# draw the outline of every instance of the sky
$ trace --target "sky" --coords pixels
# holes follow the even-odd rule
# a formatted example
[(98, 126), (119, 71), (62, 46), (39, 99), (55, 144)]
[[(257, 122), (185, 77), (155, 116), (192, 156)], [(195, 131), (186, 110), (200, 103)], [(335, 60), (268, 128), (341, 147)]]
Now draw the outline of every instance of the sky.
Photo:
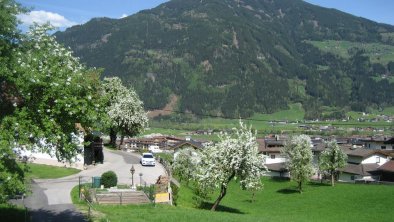
[[(168, 0), (15, 0), (31, 10), (30, 14), (18, 16), (23, 23), (22, 28), (30, 25), (34, 22), (41, 24), (49, 21), (61, 30), (74, 25), (85, 23), (95, 17), (99, 17), (120, 18), (134, 14), (141, 10), (153, 8)], [(379, 22), (394, 25), (394, 0), (304, 0), (307, 2), (317, 5), (329, 8), (334, 8), (358, 16), (370, 19)]]

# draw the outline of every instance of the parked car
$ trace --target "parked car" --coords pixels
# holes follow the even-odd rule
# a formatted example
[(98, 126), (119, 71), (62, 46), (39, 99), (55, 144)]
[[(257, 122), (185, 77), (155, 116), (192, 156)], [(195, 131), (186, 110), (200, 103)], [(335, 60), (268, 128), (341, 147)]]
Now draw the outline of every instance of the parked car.
[(141, 158), (140, 161), (141, 165), (144, 166), (155, 166), (155, 159), (152, 153), (143, 153)]

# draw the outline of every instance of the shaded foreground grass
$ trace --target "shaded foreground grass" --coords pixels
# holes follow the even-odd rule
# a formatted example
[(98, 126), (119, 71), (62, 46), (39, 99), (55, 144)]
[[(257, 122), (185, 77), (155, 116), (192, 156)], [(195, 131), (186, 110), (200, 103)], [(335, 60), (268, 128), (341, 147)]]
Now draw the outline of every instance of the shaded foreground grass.
[(28, 216), (26, 209), (25, 209), (21, 207), (5, 204), (0, 204), (0, 221), (8, 221), (19, 222), (26, 221)]
[[(104, 214), (104, 218), (113, 221), (226, 221), (331, 221), (392, 221), (394, 214), (392, 210), (392, 198), (394, 195), (394, 186), (380, 185), (348, 184), (338, 184), (335, 188), (325, 184), (315, 183), (310, 183), (305, 186), (305, 190), (303, 194), (295, 193), (296, 183), (287, 181), (277, 181), (268, 179), (264, 179), (264, 189), (256, 193), (254, 201), (252, 199), (252, 192), (248, 191), (241, 191), (235, 182), (231, 184), (227, 195), (223, 200), (218, 212), (213, 212), (206, 210), (194, 209), (192, 202), (192, 191), (185, 186), (182, 186), (179, 195), (177, 207), (162, 205), (144, 205), (112, 206), (96, 205), (95, 210)], [(217, 196), (213, 195), (212, 201)]]
[(50, 179), (59, 178), (75, 174), (79, 172), (80, 172), (80, 170), (72, 168), (68, 168), (51, 166), (47, 165), (30, 163), (29, 162), (28, 167), (29, 169), (27, 174), (27, 178), (36, 179)]

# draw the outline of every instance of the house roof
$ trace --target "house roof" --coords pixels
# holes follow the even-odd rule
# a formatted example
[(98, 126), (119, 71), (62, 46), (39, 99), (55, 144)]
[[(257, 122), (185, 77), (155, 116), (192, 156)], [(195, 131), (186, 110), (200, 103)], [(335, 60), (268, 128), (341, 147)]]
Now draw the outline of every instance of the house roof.
[(391, 160), (382, 165), (378, 168), (379, 171), (394, 172), (394, 160)]
[(351, 174), (366, 176), (372, 175), (371, 174), (371, 172), (375, 171), (378, 169), (379, 165), (375, 163), (373, 164), (353, 164), (349, 163), (343, 168), (339, 169), (339, 171)]
[(267, 147), (266, 140), (267, 142), (267, 139), (261, 138), (257, 139), (256, 138), (259, 148), (259, 153), (265, 152), (274, 153), (280, 153), (282, 149), (281, 147)]
[(275, 153), (280, 153), (282, 151), (282, 147), (260, 147), (259, 145), (259, 152), (262, 153), (260, 152)]
[(367, 157), (375, 154), (379, 154), (388, 157), (386, 156), (390, 156), (390, 152), (392, 151), (378, 150), (377, 150), (362, 148), (358, 148), (354, 149), (350, 147), (344, 147), (344, 152), (349, 156), (353, 156), (357, 157), (366, 158)]
[(394, 144), (394, 137), (376, 137), (374, 138), (368, 139), (364, 139), (361, 141), (366, 142), (375, 142), (387, 144)]
[(286, 172), (288, 171), (285, 165), (285, 163), (281, 162), (283, 163), (276, 163), (270, 164), (266, 164), (266, 166), (269, 171), (282, 172)]
[(314, 144), (312, 148), (312, 151), (316, 151), (321, 152), (325, 150), (326, 148), (326, 144), (324, 143), (316, 143), (318, 144)]
[(278, 139), (280, 140), (272, 139), (265, 139), (265, 145), (266, 147), (271, 146), (284, 146), (286, 142), (286, 140), (282, 140)]
[(349, 138), (337, 138), (339, 137), (335, 138), (335, 139), (337, 142), (337, 144), (348, 144), (349, 142)]

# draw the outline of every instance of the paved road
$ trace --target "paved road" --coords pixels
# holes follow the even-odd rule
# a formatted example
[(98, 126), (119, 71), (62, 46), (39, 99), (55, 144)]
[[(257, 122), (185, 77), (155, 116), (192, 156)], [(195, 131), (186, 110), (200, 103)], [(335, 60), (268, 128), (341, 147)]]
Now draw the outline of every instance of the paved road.
[(78, 184), (79, 176), (81, 176), (84, 183), (90, 183), (92, 176), (100, 176), (104, 171), (113, 170), (118, 175), (118, 184), (131, 184), (131, 178), (130, 169), (132, 164), (134, 164), (135, 171), (134, 178), (134, 184), (140, 184), (140, 178), (139, 174), (142, 173), (142, 183), (153, 184), (155, 183), (158, 176), (165, 174), (164, 168), (159, 164), (154, 167), (142, 167), (139, 163), (139, 154), (127, 153), (120, 151), (114, 151), (104, 150), (104, 163), (90, 168), (74, 175), (58, 179), (39, 179), (33, 181), (32, 186), (33, 194), (24, 200), (24, 204), (29, 209), (31, 221), (36, 222), (42, 222), (73, 221), (78, 222), (85, 221), (83, 215), (75, 209), (72, 203), (70, 195), (71, 189)]

